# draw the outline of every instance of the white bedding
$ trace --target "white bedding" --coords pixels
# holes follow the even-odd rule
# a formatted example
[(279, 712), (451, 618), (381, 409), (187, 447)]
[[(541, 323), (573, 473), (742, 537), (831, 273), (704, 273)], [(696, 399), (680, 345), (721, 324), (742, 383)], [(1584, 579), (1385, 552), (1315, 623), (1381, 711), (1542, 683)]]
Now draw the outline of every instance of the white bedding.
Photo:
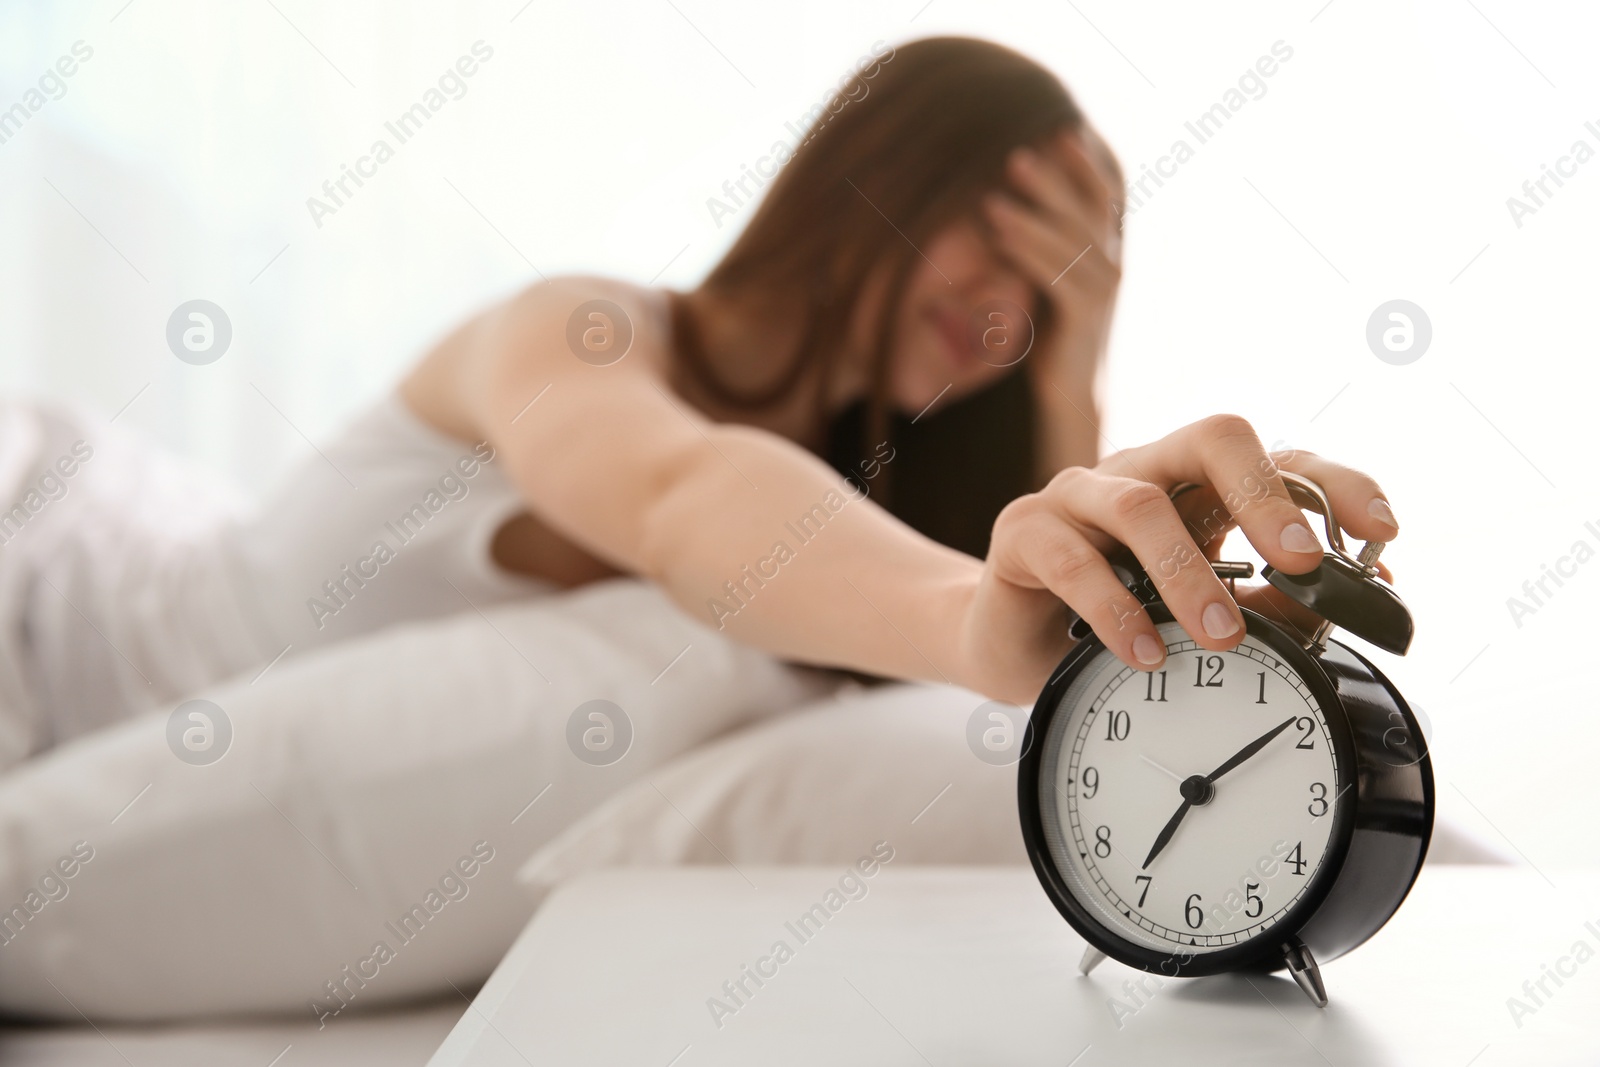
[[(225, 713), (233, 736), (223, 758), (200, 766), (178, 757), (166, 708), (59, 747), (0, 778), (0, 917), (25, 908), (0, 943), (0, 1010), (64, 1019), (161, 1020), (255, 1011), (300, 1014), (393, 1002), (485, 977), (531, 913), (534, 901), (513, 879), (517, 867), (552, 836), (619, 790), (709, 739), (827, 692), (837, 681), (733, 643), (679, 611), (648, 583), (617, 579), (560, 596), (393, 629), (276, 666), (256, 681), (244, 676), (203, 695)], [(579, 757), (593, 720), (573, 715), (593, 700), (610, 701), (619, 738), (624, 714), (633, 734), (625, 755), (606, 765)]]

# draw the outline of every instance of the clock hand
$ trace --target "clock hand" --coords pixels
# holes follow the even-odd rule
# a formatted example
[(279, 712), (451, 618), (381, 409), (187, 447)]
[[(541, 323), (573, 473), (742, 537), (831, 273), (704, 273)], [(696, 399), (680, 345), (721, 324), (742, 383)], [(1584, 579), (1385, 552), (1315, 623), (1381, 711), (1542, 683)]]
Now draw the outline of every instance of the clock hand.
[(1145, 755), (1141, 754), (1141, 758), (1147, 763), (1177, 781), (1182, 782), (1183, 778), (1174, 772)]
[(1291, 717), (1251, 743), (1237, 753), (1208, 776), (1196, 775), (1184, 780), (1179, 787), (1184, 801), (1159, 834), (1141, 869), (1147, 869), (1149, 865), (1170, 841), (1179, 825), (1192, 806), (1209, 802), (1214, 794), (1214, 781), (1255, 755), (1280, 733), (1294, 723), (1295, 718)]
[(1207, 782), (1213, 782), (1254, 755), (1267, 745), (1276, 736), (1295, 722), (1295, 717), (1291, 717), (1245, 747), (1207, 776)]
[(1149, 854), (1140, 869), (1147, 869), (1150, 864), (1169, 842), (1180, 824), (1192, 805), (1189, 800), (1185, 799), (1182, 804), (1160, 832)]

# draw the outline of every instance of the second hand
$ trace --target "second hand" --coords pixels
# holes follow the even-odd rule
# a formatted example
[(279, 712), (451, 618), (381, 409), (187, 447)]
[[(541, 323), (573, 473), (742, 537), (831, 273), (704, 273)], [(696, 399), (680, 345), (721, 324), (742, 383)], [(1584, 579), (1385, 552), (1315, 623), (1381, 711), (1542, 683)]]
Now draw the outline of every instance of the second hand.
[(1141, 759), (1175, 780), (1181, 783), (1184, 779), (1164, 766), (1152, 759), (1147, 755), (1141, 754)]

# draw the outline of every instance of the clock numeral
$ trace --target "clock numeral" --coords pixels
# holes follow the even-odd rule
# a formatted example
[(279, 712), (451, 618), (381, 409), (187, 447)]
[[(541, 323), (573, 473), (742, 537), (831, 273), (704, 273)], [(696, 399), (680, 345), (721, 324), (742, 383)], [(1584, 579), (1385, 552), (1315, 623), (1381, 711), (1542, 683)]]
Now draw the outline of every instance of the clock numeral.
[(1295, 848), (1285, 858), (1286, 865), (1292, 866), (1296, 875), (1303, 876), (1307, 863), (1302, 856), (1302, 842), (1297, 842)]
[(1095, 834), (1096, 840), (1093, 850), (1096, 856), (1102, 858), (1107, 858), (1111, 855), (1110, 830), (1108, 826), (1103, 825), (1098, 827)]
[[(1223, 683), (1220, 679), (1224, 663), (1223, 657), (1219, 655), (1205, 656), (1196, 655), (1196, 674), (1195, 687), (1221, 687)], [(1212, 673), (1208, 679), (1202, 681), (1202, 669), (1210, 669)]]
[(1087, 789), (1080, 794), (1086, 799), (1094, 798), (1098, 790), (1099, 780), (1098, 770), (1091, 766), (1084, 769), (1081, 776), (1081, 783)]
[[(1260, 917), (1263, 912), (1263, 902), (1260, 896), (1253, 892), (1261, 887), (1258, 883), (1246, 882), (1246, 908), (1244, 913), (1247, 917), (1254, 918)], [(1253, 903), (1255, 911), (1249, 910)]]
[(1302, 717), (1296, 720), (1296, 728), (1304, 731), (1303, 736), (1295, 746), (1296, 749), (1306, 749), (1310, 750), (1316, 748), (1312, 739), (1315, 726), (1314, 720), (1309, 717)]
[(1189, 896), (1186, 901), (1185, 910), (1185, 920), (1190, 929), (1198, 929), (1202, 924), (1204, 917), (1202, 909), (1198, 906), (1202, 896), (1197, 893)]
[(1308, 807), (1309, 813), (1314, 817), (1319, 817), (1326, 814), (1329, 809), (1329, 804), (1326, 798), (1327, 794), (1327, 786), (1323, 783), (1318, 782), (1312, 784), (1309, 790), (1314, 797)]
[(1267, 704), (1268, 702), (1265, 697), (1265, 685), (1266, 671), (1258, 672), (1259, 685), (1258, 686), (1258, 696), (1255, 703), (1260, 704)]
[[(1166, 702), (1167, 671), (1164, 669), (1158, 672), (1147, 674), (1147, 692), (1144, 699), (1148, 702)], [(1160, 678), (1159, 696), (1155, 696), (1155, 678), (1158, 673)]]
[(1141, 882), (1145, 883), (1141, 889), (1137, 906), (1143, 908), (1152, 880), (1152, 876), (1138, 875), (1135, 879), (1136, 883)]
[(1129, 735), (1131, 723), (1130, 716), (1126, 710), (1109, 712), (1106, 718), (1107, 724), (1107, 740), (1125, 740)]

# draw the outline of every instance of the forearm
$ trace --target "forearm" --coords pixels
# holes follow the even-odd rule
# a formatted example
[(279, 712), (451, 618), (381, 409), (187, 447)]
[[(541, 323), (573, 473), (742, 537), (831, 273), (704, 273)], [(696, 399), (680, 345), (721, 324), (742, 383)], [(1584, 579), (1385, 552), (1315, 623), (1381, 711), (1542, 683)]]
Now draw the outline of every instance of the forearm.
[(1077, 360), (1063, 360), (1060, 371), (1051, 366), (1034, 382), (1038, 451), (1035, 484), (1040, 488), (1059, 471), (1072, 466), (1093, 467), (1098, 463), (1104, 443), (1100, 432), (1101, 410), (1099, 392), (1098, 353), (1088, 352)]
[[(1102, 441), (1099, 431), (1100, 411), (1091, 390), (1072, 391), (1063, 382), (1060, 387), (1069, 391), (1067, 397), (1056, 395), (1041, 397), (1038, 406), (1039, 420), (1038, 437), (1039, 445), (1038, 468), (1035, 478), (1036, 487), (1041, 487), (1059, 471), (1072, 466), (1094, 467), (1099, 461)], [(1053, 393), (1053, 386), (1047, 386)]]
[(962, 683), (966, 671), (959, 659), (959, 626), (978, 584), (982, 562), (936, 543), (904, 525), (817, 458), (769, 434), (736, 426), (708, 427), (709, 446), (694, 451), (673, 483), (662, 492), (646, 517), (644, 568), (689, 613), (745, 642), (790, 659), (901, 678)]

